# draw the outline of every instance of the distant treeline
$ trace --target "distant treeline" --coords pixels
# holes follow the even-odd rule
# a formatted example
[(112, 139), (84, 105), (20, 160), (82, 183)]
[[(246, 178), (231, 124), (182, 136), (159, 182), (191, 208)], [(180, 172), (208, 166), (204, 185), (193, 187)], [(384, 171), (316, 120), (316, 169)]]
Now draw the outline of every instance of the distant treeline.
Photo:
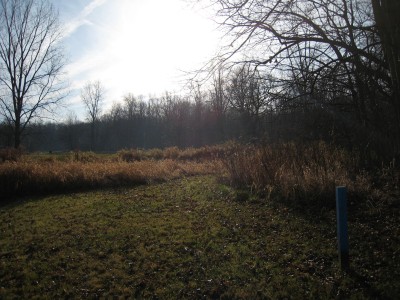
[[(304, 141), (323, 140), (351, 148), (381, 151), (386, 156), (394, 155), (391, 136), (385, 129), (385, 123), (380, 123), (376, 126), (371, 126), (356, 117), (358, 110), (351, 98), (341, 97), (339, 102), (323, 100), (329, 96), (321, 94), (316, 98), (309, 95), (299, 96), (289, 101), (277, 89), (279, 83), (271, 76), (264, 76), (246, 66), (228, 71), (221, 69), (217, 71), (208, 87), (195, 86), (189, 95), (183, 96), (166, 93), (162, 97), (147, 99), (129, 94), (124, 97), (122, 102), (115, 103), (109, 111), (100, 116), (95, 123), (78, 121), (72, 114), (65, 123), (35, 123), (28, 127), (23, 138), (23, 147), (29, 151), (68, 151), (75, 150), (114, 151), (125, 148), (161, 148), (175, 146), (182, 148), (218, 144), (228, 140), (236, 140), (247, 143), (251, 142)], [(0, 147), (9, 147), (13, 145), (13, 128), (4, 123), (0, 126)]]
[[(327, 111), (318, 106), (298, 108), (279, 113), (272, 110), (264, 110), (257, 114), (239, 111), (229, 104), (224, 111), (216, 111), (210, 98), (193, 100), (168, 94), (163, 97), (146, 101), (141, 101), (132, 96), (128, 98), (121, 104), (115, 104), (109, 112), (103, 115), (95, 126), (95, 138), (92, 146), (91, 141), (91, 124), (71, 118), (66, 123), (52, 123), (32, 124), (27, 130), (23, 140), (24, 148), (28, 151), (74, 151), (78, 150), (107, 151), (116, 151), (121, 149), (140, 148), (146, 149), (176, 146), (181, 148), (202, 146), (221, 143), (228, 140), (236, 140), (246, 143), (259, 143), (298, 140), (303, 141), (323, 140), (351, 148), (357, 147), (362, 150), (366, 146), (372, 149), (389, 150), (379, 145), (390, 144), (390, 141), (372, 131), (368, 131), (362, 126), (352, 120), (350, 113), (341, 113), (333, 111)], [(13, 138), (11, 129), (3, 124), (1, 128), (0, 144), (4, 147), (12, 146)], [(388, 156), (392, 153), (380, 153)]]

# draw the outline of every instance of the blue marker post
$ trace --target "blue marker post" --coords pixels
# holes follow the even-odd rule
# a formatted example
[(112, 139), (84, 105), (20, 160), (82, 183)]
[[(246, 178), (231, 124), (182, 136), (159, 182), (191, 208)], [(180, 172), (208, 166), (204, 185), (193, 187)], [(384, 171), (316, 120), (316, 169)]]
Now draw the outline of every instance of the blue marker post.
[(347, 191), (346, 187), (341, 186), (336, 188), (336, 199), (337, 221), (337, 227), (338, 245), (340, 265), (342, 270), (349, 268), (349, 247), (348, 238), (347, 215)]

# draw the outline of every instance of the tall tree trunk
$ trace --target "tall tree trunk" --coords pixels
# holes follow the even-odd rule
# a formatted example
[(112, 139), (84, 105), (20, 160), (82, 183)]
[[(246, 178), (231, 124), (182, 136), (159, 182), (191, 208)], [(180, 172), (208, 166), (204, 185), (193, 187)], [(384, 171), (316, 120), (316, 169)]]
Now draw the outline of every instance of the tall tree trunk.
[(14, 148), (17, 149), (20, 147), (21, 139), (21, 128), (20, 119), (18, 118), (17, 117), (14, 126)]
[(396, 114), (397, 142), (397, 150), (400, 150), (400, 24), (399, 20), (400, 12), (400, 0), (371, 0), (372, 2), (376, 25), (381, 39), (386, 60), (388, 64), (392, 81), (392, 85), (393, 91), (392, 96), (393, 106)]
[(94, 120), (91, 124), (91, 128), (90, 143), (90, 151), (94, 151), (95, 141), (95, 122)]

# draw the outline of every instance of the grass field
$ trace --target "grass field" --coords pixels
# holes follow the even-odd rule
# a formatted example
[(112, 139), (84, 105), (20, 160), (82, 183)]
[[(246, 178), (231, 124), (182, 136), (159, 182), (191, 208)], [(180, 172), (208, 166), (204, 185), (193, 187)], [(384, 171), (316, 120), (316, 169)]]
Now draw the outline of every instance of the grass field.
[(112, 296), (161, 299), (180, 298), (248, 299), (283, 298), (303, 299), (316, 298), (396, 298), (400, 293), (400, 238), (398, 201), (388, 199), (383, 202), (365, 202), (354, 207), (350, 202), (349, 218), (351, 270), (346, 273), (339, 270), (336, 248), (335, 211), (331, 209), (311, 210), (297, 210), (273, 201), (266, 201), (244, 191), (236, 190), (221, 183), (214, 176), (194, 176), (129, 188), (121, 187), (93, 191), (32, 198), (26, 197), (0, 208), (0, 298), (68, 298)]

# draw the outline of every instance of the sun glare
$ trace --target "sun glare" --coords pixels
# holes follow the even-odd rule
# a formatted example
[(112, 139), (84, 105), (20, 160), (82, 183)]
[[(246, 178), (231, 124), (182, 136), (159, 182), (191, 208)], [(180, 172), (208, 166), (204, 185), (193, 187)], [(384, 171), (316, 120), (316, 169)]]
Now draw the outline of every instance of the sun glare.
[(73, 93), (69, 103), (81, 111), (80, 89), (89, 81), (100, 80), (106, 89), (105, 110), (109, 109), (113, 102), (121, 101), (122, 97), (128, 93), (159, 96), (166, 91), (180, 93), (185, 77), (184, 72), (193, 71), (204, 66), (207, 60), (213, 57), (218, 48), (219, 34), (214, 23), (205, 16), (202, 10), (196, 11), (183, 0), (92, 0), (83, 11), (72, 16), (72, 20), (67, 20), (66, 33), (73, 58), (66, 70), (72, 81), (71, 86)]
[(100, 71), (103, 78), (111, 88), (119, 88), (122, 93), (145, 93), (149, 90), (153, 93), (161, 93), (166, 90), (175, 90), (179, 88), (179, 83), (182, 79), (180, 71), (188, 71), (199, 67), (212, 53), (216, 46), (213, 36), (211, 23), (186, 7), (179, 1), (162, 1), (158, 0), (144, 1), (135, 1), (121, 0), (116, 7), (114, 23), (108, 28), (101, 29), (106, 33), (104, 37), (104, 69)]

